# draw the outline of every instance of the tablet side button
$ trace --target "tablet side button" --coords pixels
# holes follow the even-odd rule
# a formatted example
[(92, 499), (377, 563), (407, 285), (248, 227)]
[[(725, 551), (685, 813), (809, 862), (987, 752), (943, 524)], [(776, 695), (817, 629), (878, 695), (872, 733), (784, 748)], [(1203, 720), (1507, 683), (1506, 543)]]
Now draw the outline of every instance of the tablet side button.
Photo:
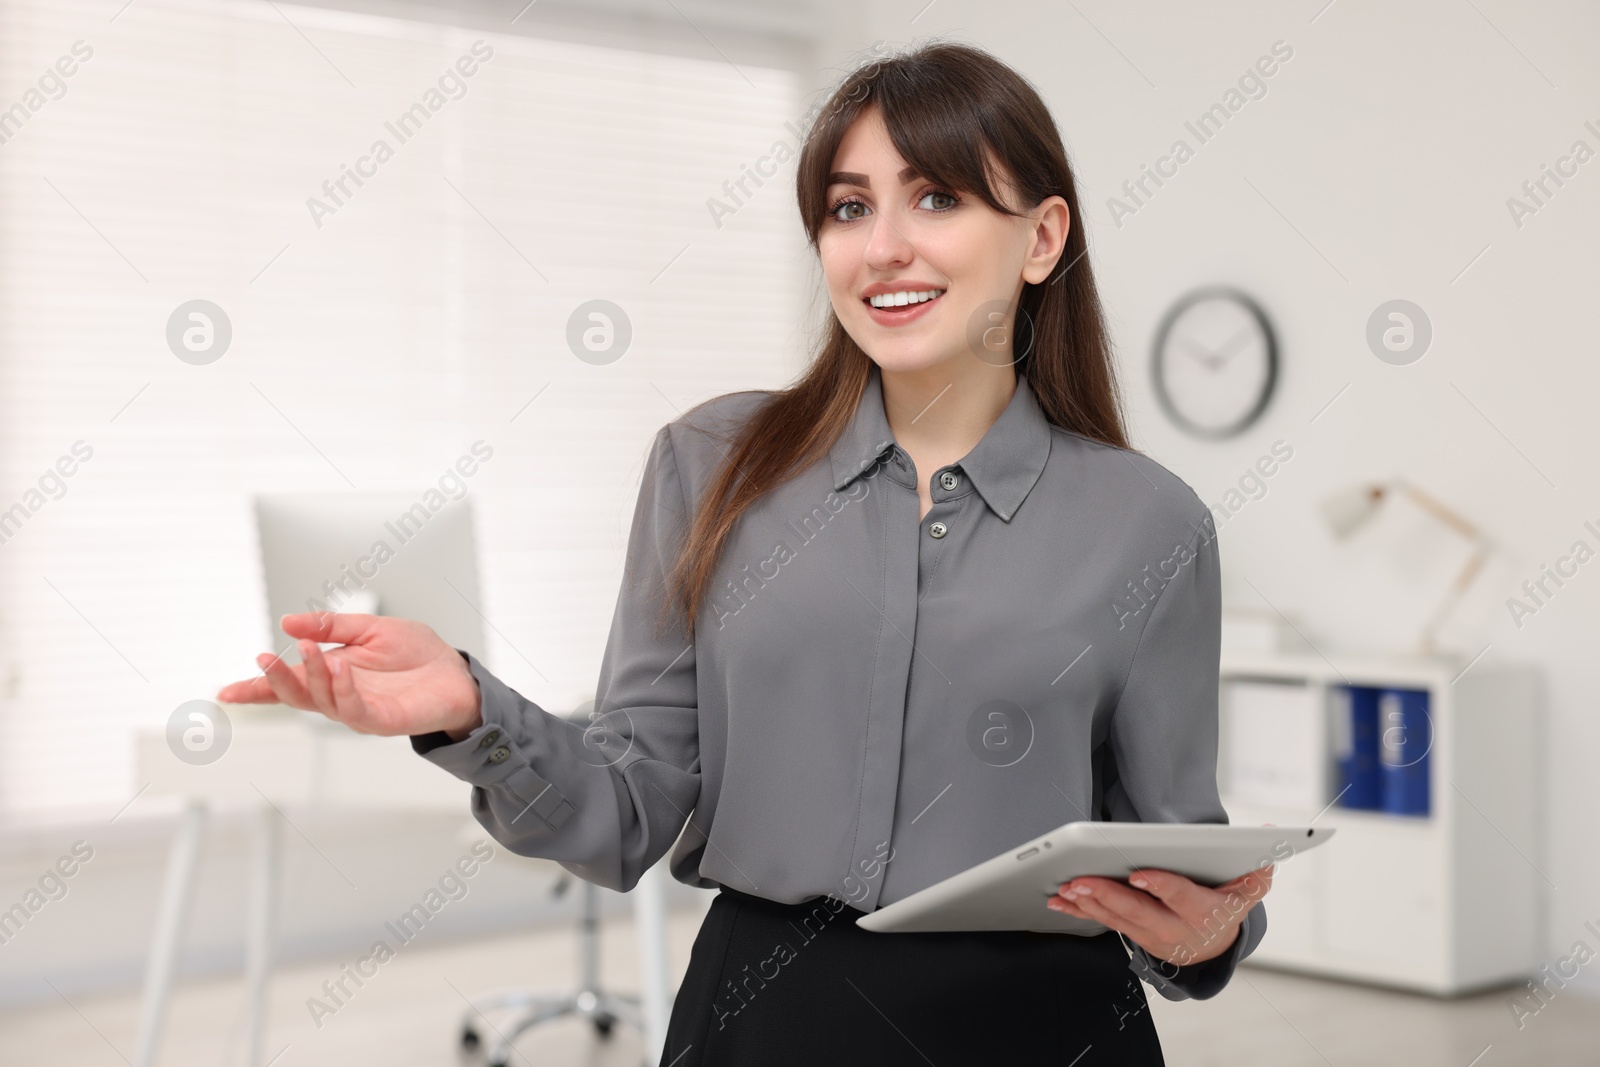
[(1024, 860), (1039, 852), (1039, 847), (1032, 847), (1018, 854), (1017, 857), (1018, 861)]

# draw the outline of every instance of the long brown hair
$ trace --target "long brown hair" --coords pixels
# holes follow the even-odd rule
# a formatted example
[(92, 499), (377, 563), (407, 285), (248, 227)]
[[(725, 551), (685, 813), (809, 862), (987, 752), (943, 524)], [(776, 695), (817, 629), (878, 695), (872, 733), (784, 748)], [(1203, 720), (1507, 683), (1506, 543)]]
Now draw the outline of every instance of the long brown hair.
[[(827, 178), (839, 143), (854, 121), (870, 107), (878, 108), (896, 150), (927, 182), (979, 197), (994, 210), (1018, 217), (994, 192), (985, 161), (1001, 164), (1021, 201), (1029, 210), (1053, 194), (1065, 198), (1071, 219), (1062, 255), (1048, 280), (1024, 284), (1018, 320), (1033, 326), (1016, 369), (1031, 386), (1048, 422), (1117, 447), (1127, 448), (1110, 343), (1090, 265), (1072, 171), (1051, 114), (1030, 82), (990, 54), (970, 45), (936, 42), (860, 67), (838, 84), (809, 130), (797, 165), (796, 190), (800, 217), (814, 252), (826, 211)], [(797, 383), (776, 392), (726, 442), (725, 459), (700, 499), (668, 580), (670, 606), (681, 613), (691, 636), (721, 549), (739, 517), (767, 492), (824, 457), (852, 419), (870, 375), (871, 361), (829, 309), (819, 352)]]

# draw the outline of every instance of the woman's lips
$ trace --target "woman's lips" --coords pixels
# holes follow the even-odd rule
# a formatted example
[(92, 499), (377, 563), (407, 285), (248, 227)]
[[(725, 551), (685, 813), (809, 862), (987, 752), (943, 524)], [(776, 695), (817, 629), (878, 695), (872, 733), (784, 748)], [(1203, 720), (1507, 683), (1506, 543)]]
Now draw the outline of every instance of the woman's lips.
[(923, 317), (929, 309), (943, 299), (943, 293), (933, 299), (891, 308), (878, 308), (865, 301), (863, 303), (870, 317), (878, 324), (888, 326), (896, 326), (906, 324)]

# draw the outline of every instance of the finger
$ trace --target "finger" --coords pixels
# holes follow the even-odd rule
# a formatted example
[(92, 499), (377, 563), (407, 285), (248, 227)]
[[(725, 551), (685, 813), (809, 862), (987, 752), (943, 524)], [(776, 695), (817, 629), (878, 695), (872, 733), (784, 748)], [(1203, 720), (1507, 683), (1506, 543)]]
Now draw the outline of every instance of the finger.
[(1150, 933), (1118, 914), (1105, 907), (1102, 903), (1091, 896), (1078, 898), (1075, 905), (1083, 917), (1100, 923), (1115, 931), (1125, 934), (1137, 942), (1154, 941)]
[(1258, 868), (1216, 887), (1216, 892), (1229, 893), (1237, 893), (1253, 901), (1259, 899), (1271, 888), (1275, 865), (1270, 864), (1262, 868)]
[(360, 614), (317, 611), (285, 614), (280, 620), (280, 626), (286, 634), (292, 637), (311, 640), (323, 643), (362, 644), (370, 635), (374, 620), (378, 617), (368, 614)]
[(1107, 877), (1097, 876), (1079, 876), (1069, 881), (1061, 884), (1058, 890), (1064, 894), (1070, 889), (1081, 889), (1085, 888), (1094, 889), (1107, 888), (1120, 885), (1118, 881)]
[(370, 720), (370, 712), (355, 685), (353, 675), (356, 668), (342, 657), (332, 657), (329, 664), (331, 673), (332, 693), (338, 712), (339, 719), (360, 732), (372, 732), (363, 728)]
[(266, 679), (281, 703), (306, 710), (315, 710), (315, 704), (292, 667), (274, 653), (261, 653), (256, 660), (264, 671)]
[(1143, 890), (1164, 903), (1173, 911), (1181, 915), (1205, 914), (1215, 903), (1206, 895), (1212, 891), (1197, 884), (1188, 878), (1174, 872), (1156, 869), (1141, 869), (1130, 873), (1129, 885)]
[(1068, 899), (1090, 900), (1132, 924), (1152, 930), (1171, 930), (1182, 923), (1168, 906), (1146, 893), (1111, 880), (1095, 879), (1093, 886), (1079, 886), (1076, 893), (1083, 895)]
[(1088, 918), (1074, 901), (1070, 901), (1058, 895), (1047, 898), (1046, 904), (1049, 909), (1077, 918)]
[(1221, 895), (1227, 909), (1234, 915), (1247, 910), (1264, 897), (1271, 887), (1272, 881), (1272, 870), (1270, 864), (1267, 868), (1255, 870), (1216, 887), (1215, 892)]
[(1169, 871), (1145, 869), (1130, 874), (1130, 884), (1142, 882), (1149, 893), (1164, 903), (1178, 925), (1168, 927), (1175, 942), (1199, 940), (1203, 944), (1211, 944), (1220, 932), (1229, 935), (1250, 903), (1238, 895), (1225, 893), (1199, 885), (1186, 877)]
[(329, 718), (338, 719), (332, 694), (328, 666), (318, 643), (303, 638), (299, 644), (303, 664), (305, 669), (306, 685), (315, 703), (317, 710)]
[(1160, 961), (1176, 966), (1181, 964), (1188, 953), (1181, 937), (1175, 937), (1166, 930), (1145, 926), (1129, 920), (1106, 907), (1103, 901), (1096, 901), (1092, 896), (1079, 899), (1078, 906), (1085, 916), (1123, 935)]
[(217, 691), (213, 699), (219, 703), (248, 704), (279, 703), (280, 699), (273, 691), (265, 676), (251, 679), (237, 681), (227, 684)]

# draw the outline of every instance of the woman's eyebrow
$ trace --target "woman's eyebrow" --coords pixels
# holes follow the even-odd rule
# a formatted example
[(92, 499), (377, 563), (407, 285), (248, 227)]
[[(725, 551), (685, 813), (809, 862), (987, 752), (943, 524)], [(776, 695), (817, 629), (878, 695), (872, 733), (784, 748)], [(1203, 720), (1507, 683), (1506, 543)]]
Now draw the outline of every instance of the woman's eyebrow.
[[(866, 175), (856, 172), (836, 172), (829, 175), (828, 184), (849, 184), (869, 189), (871, 188), (870, 180)], [(899, 173), (898, 178), (903, 186), (919, 176), (914, 166), (908, 166)]]

